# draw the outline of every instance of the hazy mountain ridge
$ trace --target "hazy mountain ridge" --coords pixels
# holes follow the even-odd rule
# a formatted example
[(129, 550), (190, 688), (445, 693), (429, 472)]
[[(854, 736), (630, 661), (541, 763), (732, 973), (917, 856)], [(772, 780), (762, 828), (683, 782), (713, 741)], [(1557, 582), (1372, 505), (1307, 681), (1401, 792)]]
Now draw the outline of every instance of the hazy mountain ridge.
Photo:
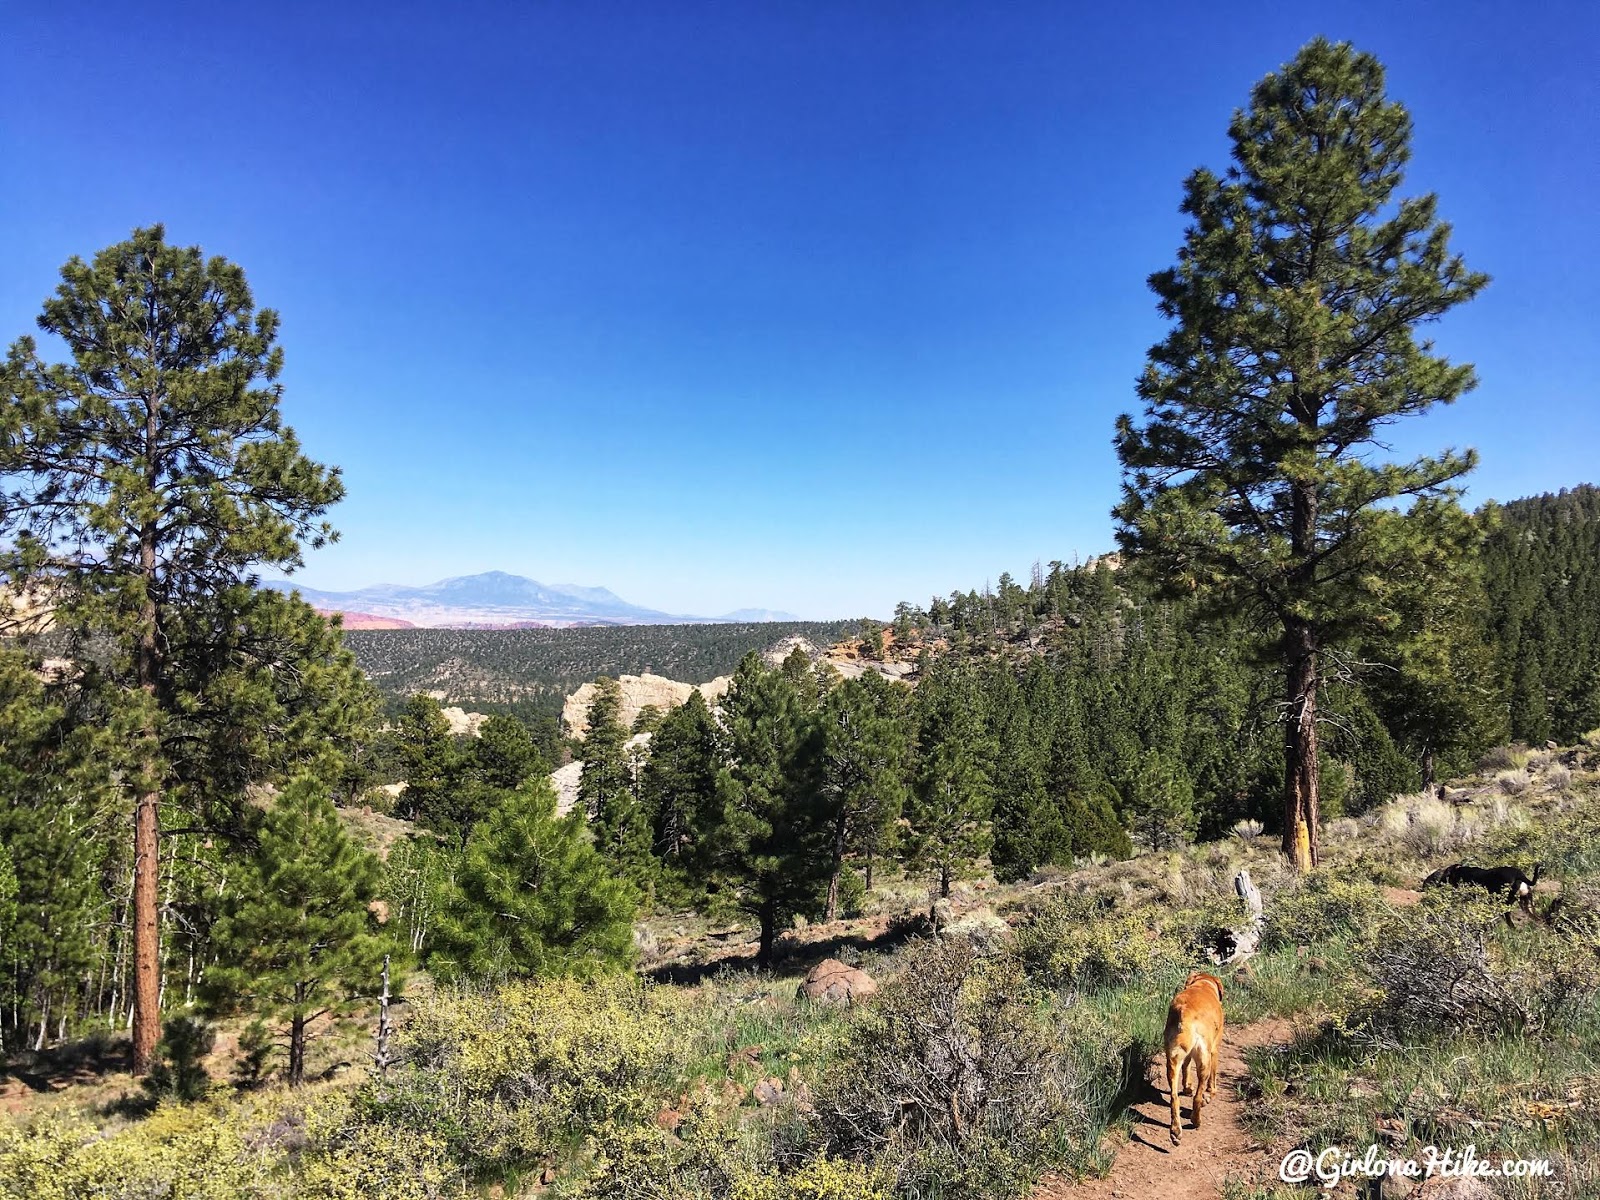
[(792, 615), (763, 609), (743, 609), (718, 617), (681, 616), (629, 603), (605, 587), (545, 583), (497, 570), (468, 576), (453, 577), (422, 586), (383, 583), (345, 592), (308, 588), (291, 581), (267, 581), (264, 586), (283, 592), (298, 592), (305, 601), (320, 610), (405, 622), (411, 626), (427, 628), (563, 627), (587, 625), (636, 625), (796, 621)]

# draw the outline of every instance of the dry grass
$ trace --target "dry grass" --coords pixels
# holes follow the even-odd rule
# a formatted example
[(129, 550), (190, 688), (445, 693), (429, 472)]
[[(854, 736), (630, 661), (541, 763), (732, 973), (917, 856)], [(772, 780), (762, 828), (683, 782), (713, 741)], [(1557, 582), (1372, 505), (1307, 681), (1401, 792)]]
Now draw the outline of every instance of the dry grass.
[(1519, 770), (1526, 766), (1529, 760), (1530, 752), (1526, 746), (1518, 744), (1495, 748), (1485, 753), (1479, 761), (1479, 770), (1485, 773), (1491, 773), (1501, 770)]
[(1529, 769), (1524, 769), (1502, 771), (1496, 774), (1494, 780), (1496, 786), (1507, 795), (1520, 795), (1527, 791), (1533, 782)]

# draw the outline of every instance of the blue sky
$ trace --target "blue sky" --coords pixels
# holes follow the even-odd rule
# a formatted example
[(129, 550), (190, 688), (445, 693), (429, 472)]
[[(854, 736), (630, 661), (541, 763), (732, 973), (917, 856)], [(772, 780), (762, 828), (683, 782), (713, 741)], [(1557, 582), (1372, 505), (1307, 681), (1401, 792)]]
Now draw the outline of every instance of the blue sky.
[(1598, 478), (1600, 341), (1593, 291), (1600, 227), (1600, 7), (1385, 1), (1377, 4), (541, 3), (13, 6), (0, 47), (0, 340), (27, 333), (61, 266), (151, 222), (244, 266), (259, 301), (283, 314), (285, 410), (313, 456), (343, 466), (350, 496), (333, 514), (344, 540), (310, 556), (300, 580), (329, 589), (502, 569), (548, 581), (603, 585), (639, 604), (693, 614), (764, 605), (818, 617), (867, 613), (1109, 548), (1119, 474), (1109, 437), (1161, 323), (1144, 282), (1181, 243), (1180, 182), (1195, 166), (1225, 166), (1227, 120), (1255, 82), (1319, 32), (1377, 53), (1416, 125), (1408, 193), (1434, 190), (1468, 264), (1495, 277), (1483, 296), (1436, 327), (1440, 348), (1479, 367), (1479, 390), (1395, 435), (1397, 453), (1473, 444), (1484, 456), (1470, 497), (1505, 499)]

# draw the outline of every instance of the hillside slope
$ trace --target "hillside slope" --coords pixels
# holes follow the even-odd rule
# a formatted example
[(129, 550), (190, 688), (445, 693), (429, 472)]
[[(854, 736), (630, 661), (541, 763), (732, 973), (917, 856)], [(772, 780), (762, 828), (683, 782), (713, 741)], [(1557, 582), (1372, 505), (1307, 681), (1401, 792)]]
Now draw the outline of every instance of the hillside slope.
[(523, 706), (554, 714), (570, 692), (602, 675), (656, 675), (695, 685), (731, 673), (741, 657), (752, 650), (763, 650), (785, 637), (800, 636), (823, 645), (833, 644), (855, 627), (853, 621), (590, 627), (569, 629), (471, 630), (420, 629), (346, 632), (345, 639), (364, 671), (387, 698), (395, 702), (421, 690), (439, 693), (450, 702), (469, 706)]

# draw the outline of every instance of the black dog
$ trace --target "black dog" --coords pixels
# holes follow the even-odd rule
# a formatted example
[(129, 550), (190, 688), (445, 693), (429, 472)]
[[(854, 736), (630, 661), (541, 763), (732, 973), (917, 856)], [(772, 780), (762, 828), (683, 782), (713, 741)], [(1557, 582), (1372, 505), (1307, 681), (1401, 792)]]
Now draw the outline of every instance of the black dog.
[(1493, 895), (1503, 895), (1508, 904), (1517, 903), (1531, 914), (1533, 892), (1543, 864), (1536, 865), (1531, 879), (1514, 866), (1502, 866), (1490, 868), (1480, 868), (1462, 864), (1455, 864), (1433, 872), (1423, 882), (1424, 887), (1445, 884), (1456, 886), (1468, 885), (1482, 888)]

